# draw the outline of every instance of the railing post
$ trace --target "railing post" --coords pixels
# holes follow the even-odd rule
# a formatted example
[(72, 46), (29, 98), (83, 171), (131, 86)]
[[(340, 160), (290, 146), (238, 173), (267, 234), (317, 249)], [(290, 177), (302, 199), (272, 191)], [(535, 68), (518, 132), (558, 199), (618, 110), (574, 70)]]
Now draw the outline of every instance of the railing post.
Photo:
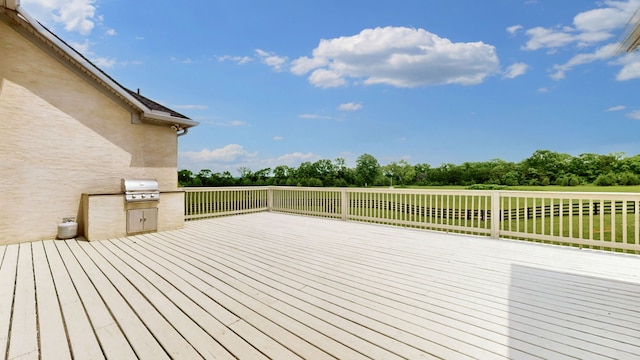
[(349, 205), (348, 193), (346, 188), (345, 188), (341, 190), (341, 218), (343, 221), (347, 221), (348, 219)]
[(267, 211), (270, 212), (272, 211), (273, 207), (273, 187), (271, 186), (270, 185), (267, 189)]
[(491, 194), (491, 238), (498, 239), (500, 234), (499, 230), (500, 222), (500, 191), (492, 191)]

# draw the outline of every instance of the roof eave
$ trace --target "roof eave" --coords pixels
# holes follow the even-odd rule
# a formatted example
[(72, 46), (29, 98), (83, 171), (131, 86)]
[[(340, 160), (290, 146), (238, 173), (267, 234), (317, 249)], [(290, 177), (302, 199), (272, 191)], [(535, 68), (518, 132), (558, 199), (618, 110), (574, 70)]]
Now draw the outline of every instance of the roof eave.
[(164, 112), (155, 110), (151, 110), (144, 113), (141, 119), (142, 123), (159, 124), (157, 123), (165, 124), (171, 126), (177, 125), (178, 128), (183, 129), (191, 127), (198, 125), (198, 122), (189, 119), (176, 117)]
[[(52, 35), (37, 21), (30, 16), (20, 5), (18, 0), (0, 0), (4, 2), (5, 7), (16, 12), (21, 18), (31, 26), (43, 40), (48, 42), (61, 52), (71, 61), (75, 63), (84, 70), (99, 83), (115, 94), (140, 112), (142, 121), (146, 123), (152, 123), (156, 125), (166, 125), (171, 126), (175, 124), (180, 124), (182, 129), (198, 125), (198, 122), (188, 119), (171, 116), (170, 114), (157, 114), (157, 112), (149, 108), (131, 95), (119, 84), (107, 76), (63, 42), (59, 39)], [(144, 121), (146, 119), (151, 121)]]

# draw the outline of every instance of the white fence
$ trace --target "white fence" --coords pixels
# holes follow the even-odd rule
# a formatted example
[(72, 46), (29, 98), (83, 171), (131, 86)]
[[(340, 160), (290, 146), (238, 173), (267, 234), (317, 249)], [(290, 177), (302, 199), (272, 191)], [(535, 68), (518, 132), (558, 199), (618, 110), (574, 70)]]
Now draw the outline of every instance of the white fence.
[(313, 188), (291, 187), (222, 187), (218, 188), (186, 188), (185, 218), (188, 220), (261, 211), (269, 211), (393, 225), (432, 230), (489, 236), (496, 238), (508, 238), (635, 253), (640, 253), (640, 193), (597, 193), (447, 190), (392, 189), (370, 188)]

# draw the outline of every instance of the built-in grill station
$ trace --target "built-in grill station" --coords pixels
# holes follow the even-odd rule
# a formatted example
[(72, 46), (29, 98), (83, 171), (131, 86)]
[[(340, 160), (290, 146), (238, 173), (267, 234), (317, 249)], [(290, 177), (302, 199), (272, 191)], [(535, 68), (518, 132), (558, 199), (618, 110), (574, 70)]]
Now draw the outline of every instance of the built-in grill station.
[(160, 193), (157, 180), (151, 179), (122, 179), (122, 189), (125, 201), (128, 205), (127, 216), (127, 234), (156, 231), (158, 226), (158, 212), (157, 203), (160, 199)]

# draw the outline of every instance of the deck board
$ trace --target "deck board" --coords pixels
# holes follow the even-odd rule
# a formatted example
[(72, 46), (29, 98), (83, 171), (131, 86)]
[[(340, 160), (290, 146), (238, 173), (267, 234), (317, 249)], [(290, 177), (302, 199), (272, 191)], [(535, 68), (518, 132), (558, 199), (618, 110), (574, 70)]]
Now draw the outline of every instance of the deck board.
[[(82, 286), (78, 280), (83, 274), (82, 269), (68, 251), (66, 243), (55, 243), (51, 241), (45, 241), (44, 246), (55, 286), (59, 305), (65, 322), (67, 342), (70, 346), (70, 350), (73, 356), (80, 358), (95, 359), (105, 359), (104, 355), (95, 334), (93, 326), (78, 293), (77, 288), (82, 293), (90, 291), (89, 287)], [(72, 274), (79, 286), (73, 285)]]
[[(115, 257), (106, 258), (98, 252), (97, 248), (101, 246), (100, 244), (72, 243), (71, 246), (78, 247), (74, 253), (78, 254), (83, 250), (87, 255), (110, 281), (136, 314), (149, 330), (168, 355), (173, 358), (198, 358), (198, 353), (194, 348), (174, 327), (182, 324), (171, 324), (166, 317), (172, 318), (171, 313), (162, 313), (155, 306), (157, 302), (162, 301), (162, 295), (155, 293), (149, 298), (133, 285), (134, 279), (129, 279), (120, 272), (124, 270), (115, 266), (118, 262)], [(175, 309), (171, 309), (168, 311), (175, 311)]]
[[(107, 351), (127, 351), (131, 357), (130, 350), (137, 356), (143, 358), (153, 358), (162, 359), (168, 357), (153, 335), (140, 320), (130, 306), (126, 299), (122, 297), (114, 286), (91, 259), (82, 252), (74, 241), (66, 241), (58, 246), (60, 253), (65, 255), (67, 263), (71, 265), (77, 265), (76, 271), (72, 272), (76, 276), (82, 274), (81, 270), (87, 275), (101, 298), (108, 307), (109, 313), (114, 319), (125, 338), (119, 338), (122, 342), (126, 341), (128, 345), (112, 348), (107, 348)], [(105, 315), (101, 303), (90, 302), (91, 296), (85, 296), (84, 301), (88, 305), (89, 313), (100, 317)], [(105, 345), (112, 341), (109, 335), (113, 335), (115, 331), (104, 331), (103, 336), (107, 336), (105, 340)], [(96, 318), (96, 324), (105, 326), (110, 322), (108, 317), (98, 322)], [(76, 258), (70, 248), (75, 248)], [(87, 291), (92, 291), (88, 288), (81, 287)], [(115, 353), (113, 358), (118, 358)], [(79, 283), (78, 279), (74, 280)]]
[(206, 358), (275, 359), (438, 359), (640, 359), (640, 256), (469, 236), (464, 236), (384, 226), (278, 214), (267, 212), (188, 222), (182, 230), (146, 234), (92, 243), (76, 240), (50, 241), (0, 246), (0, 353), (7, 359), (47, 358), (118, 359)]
[[(162, 247), (165, 252), (180, 262), (180, 266), (207, 284), (207, 289), (203, 292), (210, 296), (249, 323), (257, 327), (293, 352), (304, 358), (325, 358), (328, 354), (312, 343), (325, 340), (317, 332), (294, 320), (270, 307), (267, 303), (277, 301), (274, 299), (265, 297), (263, 293), (249, 289), (238, 283), (233, 282), (229, 283), (224, 281), (223, 270), (208, 265), (197, 261), (189, 254), (185, 254), (165, 243)], [(294, 334), (301, 331), (305, 333), (303, 338)], [(157, 237), (155, 241), (161, 241), (161, 237)], [(331, 351), (336, 351), (336, 349), (327, 349)], [(245, 290), (250, 293), (242, 292)]]
[(9, 339), (12, 310), (14, 301), (15, 279), (17, 268), (18, 250), (20, 245), (11, 245), (7, 246), (3, 246), (0, 252), (4, 254), (0, 263), (0, 289), (3, 289), (0, 292), (0, 354), (6, 354)]
[(49, 263), (47, 259), (43, 242), (36, 242), (32, 244), (33, 264), (35, 280), (37, 310), (40, 339), (40, 350), (44, 359), (58, 359), (62, 360), (71, 358), (71, 353), (68, 344), (64, 328), (64, 323)]
[(27, 243), (23, 243), (19, 245), (18, 262), (15, 292), (15, 300), (12, 314), (11, 329), (9, 340), (8, 359), (38, 359), (38, 327), (34, 284), (33, 263), (33, 259), (31, 251), (31, 244)]

